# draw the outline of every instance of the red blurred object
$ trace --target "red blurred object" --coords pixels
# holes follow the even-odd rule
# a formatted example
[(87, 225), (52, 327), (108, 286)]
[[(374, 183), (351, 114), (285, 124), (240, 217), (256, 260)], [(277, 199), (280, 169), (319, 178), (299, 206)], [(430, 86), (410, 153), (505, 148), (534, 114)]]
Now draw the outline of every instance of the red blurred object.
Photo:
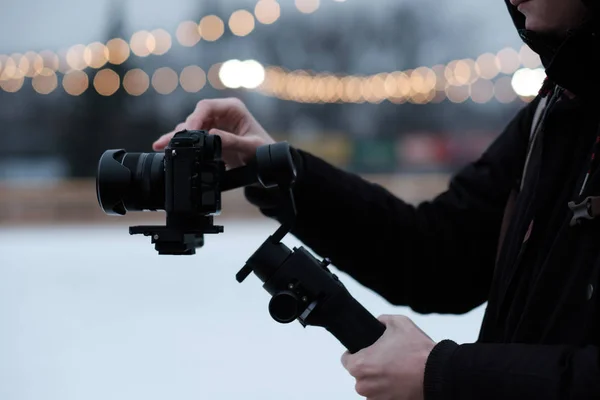
[(458, 134), (446, 134), (426, 132), (417, 132), (406, 135), (398, 140), (396, 150), (398, 158), (403, 165), (414, 167), (450, 167), (472, 161), (478, 158), (487, 148), (496, 136), (493, 132), (474, 131)]
[(403, 163), (416, 166), (431, 165), (439, 165), (447, 162), (449, 155), (445, 138), (442, 136), (426, 132), (416, 133), (407, 135), (398, 141), (397, 148), (397, 153), (398, 157)]

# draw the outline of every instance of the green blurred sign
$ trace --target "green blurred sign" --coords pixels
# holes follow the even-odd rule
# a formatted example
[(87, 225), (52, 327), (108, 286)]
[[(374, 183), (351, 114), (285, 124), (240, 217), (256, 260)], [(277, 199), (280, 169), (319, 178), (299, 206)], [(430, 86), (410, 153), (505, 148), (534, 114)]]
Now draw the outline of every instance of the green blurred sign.
[(292, 146), (306, 151), (340, 168), (346, 168), (350, 160), (352, 149), (352, 142), (348, 135), (329, 132), (324, 132), (308, 137), (290, 137), (284, 138), (280, 135), (276, 140), (287, 140)]
[(357, 173), (390, 173), (395, 172), (397, 165), (396, 144), (394, 139), (384, 138), (356, 138), (353, 142), (353, 148), (351, 165), (351, 169)]

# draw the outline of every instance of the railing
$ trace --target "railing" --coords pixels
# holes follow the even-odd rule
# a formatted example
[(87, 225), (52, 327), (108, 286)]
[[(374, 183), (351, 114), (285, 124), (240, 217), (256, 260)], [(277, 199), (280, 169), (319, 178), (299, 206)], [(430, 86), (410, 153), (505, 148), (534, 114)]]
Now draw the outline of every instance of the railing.
[[(119, 218), (106, 216), (98, 206), (94, 180), (75, 180), (43, 185), (13, 185), (0, 182), (0, 225), (37, 224), (78, 224), (82, 223), (123, 224), (153, 221), (164, 221), (164, 213), (134, 212)], [(431, 198), (446, 189), (449, 177), (445, 175), (429, 174), (417, 175), (395, 175), (365, 176), (364, 178), (384, 187), (407, 202), (414, 203)], [(222, 194), (222, 211), (218, 219), (243, 219), (261, 217), (259, 211), (245, 200), (242, 189)]]

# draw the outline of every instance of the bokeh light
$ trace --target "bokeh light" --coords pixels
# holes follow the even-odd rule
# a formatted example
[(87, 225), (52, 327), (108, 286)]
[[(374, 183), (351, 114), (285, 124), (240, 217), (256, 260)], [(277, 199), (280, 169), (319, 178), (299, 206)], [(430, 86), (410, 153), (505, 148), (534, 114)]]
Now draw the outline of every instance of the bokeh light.
[(387, 78), (387, 74), (382, 73), (374, 76), (369, 79), (370, 88), (374, 98), (375, 98), (376, 102), (381, 102), (387, 98), (386, 87), (385, 83)]
[(178, 26), (176, 33), (176, 37), (179, 43), (183, 46), (187, 47), (191, 47), (197, 44), (201, 39), (201, 37), (198, 24), (192, 21), (182, 21)]
[(458, 61), (456, 65), (455, 72), (455, 76), (457, 80), (463, 84), (468, 85), (476, 81), (479, 77), (479, 76), (475, 67), (476, 64), (474, 60), (466, 58)]
[(213, 88), (220, 90), (226, 89), (226, 87), (221, 80), (219, 76), (220, 71), (223, 63), (217, 63), (210, 67), (210, 68), (208, 72), (207, 73), (207, 79)]
[(32, 86), (35, 91), (40, 94), (46, 95), (52, 92), (57, 88), (58, 84), (58, 80), (55, 72), (48, 68), (43, 68), (32, 80)]
[(446, 89), (446, 96), (448, 100), (454, 103), (462, 103), (466, 101), (469, 97), (470, 93), (469, 92), (469, 87), (464, 85), (460, 86), (449, 85)]
[(500, 72), (507, 74), (511, 74), (515, 72), (519, 68), (520, 64), (520, 60), (519, 53), (515, 49), (507, 47), (499, 51), (497, 55), (498, 61), (500, 68)]
[(455, 77), (455, 68), (458, 61), (459, 60), (453, 60), (444, 67), (444, 79), (447, 83), (449, 85), (459, 86), (460, 84), (456, 78)]
[(475, 64), (472, 60), (464, 59), (466, 60), (455, 60), (449, 63), (445, 70), (444, 76), (448, 84), (455, 86), (460, 86), (467, 85), (476, 79), (476, 75)]
[(546, 77), (544, 68), (535, 69), (523, 68), (516, 71), (512, 77), (511, 85), (515, 93), (520, 96), (529, 97), (537, 95)]
[(308, 14), (315, 12), (319, 7), (320, 5), (320, 0), (295, 0), (295, 4), (298, 10), (303, 13)]
[(25, 58), (23, 54), (19, 53), (14, 53), (6, 60), (5, 67), (2, 73), (2, 80), (8, 80), (13, 79), (17, 80), (24, 77), (29, 67), (29, 61)]
[(67, 63), (71, 69), (76, 70), (82, 70), (89, 66), (84, 59), (84, 55), (86, 48), (86, 46), (82, 44), (76, 44), (78, 45), (71, 46), (68, 50), (66, 55), (66, 59)]
[(270, 67), (265, 69), (265, 79), (263, 83), (260, 87), (261, 91), (270, 95), (278, 96), (279, 94), (280, 82), (282, 81), (282, 77), (280, 73), (279, 68), (275, 67)]
[(129, 58), (130, 54), (130, 49), (129, 45), (125, 40), (118, 38), (114, 38), (107, 42), (106, 46), (108, 50), (108, 62), (114, 65), (119, 65), (125, 62)]
[(116, 72), (111, 69), (104, 69), (97, 72), (94, 78), (93, 83), (95, 89), (100, 95), (105, 96), (109, 96), (115, 93), (119, 89), (120, 83), (120, 77)]
[(411, 88), (415, 93), (426, 94), (433, 90), (436, 86), (437, 78), (435, 73), (432, 69), (425, 67), (420, 67), (411, 72), (410, 79), (410, 84)]
[(500, 70), (500, 65), (498, 59), (495, 54), (489, 53), (484, 53), (478, 57), (475, 64), (475, 68), (476, 72), (481, 78), (486, 79), (493, 79), (499, 74)]
[(409, 101), (414, 104), (426, 104), (430, 102), (435, 96), (437, 92), (432, 90), (426, 93), (414, 93), (410, 96)]
[(265, 81), (265, 69), (261, 64), (254, 60), (241, 61), (239, 60), (229, 60), (222, 65), (219, 71), (219, 78), (223, 85), (229, 88), (236, 89), (241, 87), (249, 89), (254, 89), (260, 86)]
[(130, 40), (130, 44), (131, 50), (134, 54), (140, 57), (147, 57), (155, 50), (156, 46), (156, 41), (153, 35), (149, 32), (145, 30), (141, 30), (133, 34)]
[(180, 85), (186, 92), (193, 93), (199, 92), (206, 84), (206, 74), (202, 68), (196, 65), (192, 65), (184, 68), (180, 74)]
[(237, 36), (246, 36), (251, 33), (255, 26), (254, 16), (249, 11), (243, 10), (238, 10), (233, 13), (230, 17), (229, 22), (229, 27), (232, 33)]
[(403, 72), (398, 72), (392, 74), (396, 83), (395, 93), (390, 97), (396, 102), (402, 102), (406, 101), (411, 91), (412, 87), (412, 83), (410, 78), (408, 74)]
[(514, 90), (512, 86), (511, 77), (504, 76), (499, 78), (495, 83), (494, 88), (495, 97), (498, 102), (503, 103), (509, 103), (513, 101), (518, 97)]
[(280, 17), (281, 10), (280, 6), (278, 2), (274, 0), (261, 0), (257, 2), (254, 12), (256, 19), (261, 23), (266, 25), (271, 24), (277, 21)]
[(169, 94), (176, 90), (179, 80), (177, 73), (172, 69), (167, 67), (163, 67), (156, 70), (152, 77), (152, 85), (156, 92), (160, 94), (165, 95)]
[(243, 77), (241, 73), (242, 71), (242, 62), (239, 60), (229, 60), (223, 63), (219, 71), (219, 77), (221, 81), (226, 87), (234, 89), (240, 88), (242, 85)]
[(28, 58), (23, 54), (17, 53), (13, 55), (13, 57), (16, 63), (17, 69), (17, 70), (14, 76), (16, 78), (25, 77), (28, 72), (30, 67), (30, 63)]
[(219, 39), (224, 33), (225, 28), (224, 23), (222, 19), (215, 15), (209, 15), (202, 18), (198, 28), (203, 39), (207, 41), (215, 41)]
[(103, 44), (99, 42), (95, 42), (90, 44), (84, 49), (83, 58), (85, 63), (89, 66), (95, 69), (98, 69), (102, 67), (108, 62), (109, 56), (109, 49)]
[(24, 54), (23, 58), (27, 60), (27, 68), (23, 71), (25, 76), (30, 78), (34, 77), (40, 73), (44, 67), (44, 61), (42, 57), (37, 53), (32, 51), (29, 51)]
[(362, 97), (361, 82), (360, 78), (356, 77), (349, 77), (344, 80), (344, 94), (348, 102), (357, 103), (364, 101)]
[(265, 76), (265, 69), (258, 61), (254, 60), (246, 60), (243, 64), (243, 68), (244, 80), (242, 86), (248, 89), (254, 89), (260, 86), (264, 82)]
[(157, 55), (163, 55), (167, 53), (170, 49), (172, 45), (172, 41), (171, 36), (166, 30), (162, 29), (156, 29), (151, 32), (151, 34), (154, 39), (155, 43), (154, 49), (152, 50), (152, 54)]
[(140, 69), (136, 68), (128, 71), (123, 78), (123, 87), (126, 92), (130, 95), (135, 96), (140, 96), (148, 90), (150, 83), (150, 79), (147, 73)]
[(492, 81), (483, 79), (479, 79), (470, 86), (470, 96), (473, 102), (482, 104), (489, 102), (493, 98), (494, 94), (494, 85)]
[(23, 86), (24, 82), (24, 76), (18, 76), (20, 77), (10, 79), (0, 80), (0, 89), (10, 93), (15, 93), (19, 91)]
[(63, 76), (62, 83), (64, 89), (67, 94), (74, 96), (79, 96), (87, 90), (89, 86), (89, 80), (88, 76), (85, 72), (77, 70), (73, 70), (68, 72)]

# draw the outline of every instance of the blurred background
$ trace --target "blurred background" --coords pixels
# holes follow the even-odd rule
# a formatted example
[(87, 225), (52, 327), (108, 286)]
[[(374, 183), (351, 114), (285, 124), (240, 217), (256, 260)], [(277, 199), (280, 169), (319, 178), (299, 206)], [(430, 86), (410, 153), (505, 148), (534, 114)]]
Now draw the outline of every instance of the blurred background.
[[(108, 148), (123, 148), (135, 152), (149, 152), (153, 141), (186, 118), (200, 99), (235, 96), (243, 100), (268, 133), (382, 185), (413, 204), (428, 199), (445, 190), (450, 175), (468, 162), (477, 158), (509, 121), (536, 94), (545, 76), (538, 57), (520, 41), (502, 1), (302, 0), (54, 0), (3, 3), (0, 19), (0, 374), (0, 398), (5, 400), (178, 399), (343, 399), (356, 398), (353, 381), (338, 361), (344, 349), (323, 330), (276, 324), (267, 313), (268, 296), (254, 277), (240, 286), (233, 277), (244, 262), (277, 227), (246, 202), (240, 189), (223, 195), (223, 213), (216, 218), (225, 226), (225, 234), (209, 236), (204, 247), (193, 257), (158, 257), (147, 238), (128, 236), (127, 225), (165, 221), (163, 213), (139, 213), (118, 218), (105, 216), (97, 205), (94, 180), (99, 157)], [(437, 341), (448, 337), (464, 344), (476, 340), (484, 306), (464, 316), (418, 315), (403, 307), (393, 307), (340, 273), (350, 290), (373, 314), (408, 314)], [(290, 236), (285, 241), (290, 246), (301, 244)], [(365, 232), (357, 232), (355, 247)]]

